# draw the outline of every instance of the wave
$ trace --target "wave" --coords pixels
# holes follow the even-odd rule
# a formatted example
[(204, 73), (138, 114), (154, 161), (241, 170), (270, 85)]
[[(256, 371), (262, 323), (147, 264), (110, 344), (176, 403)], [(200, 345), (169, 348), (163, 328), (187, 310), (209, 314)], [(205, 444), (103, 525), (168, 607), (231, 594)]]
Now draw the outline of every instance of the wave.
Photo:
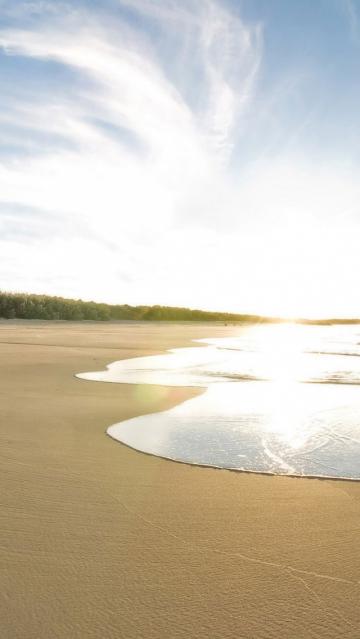
[[(203, 371), (205, 376), (211, 378), (221, 378), (227, 380), (241, 381), (268, 382), (276, 382), (277, 380), (273, 378), (264, 376), (260, 376), (244, 373), (227, 373), (219, 371), (213, 372)], [(360, 378), (354, 379), (339, 378), (335, 376), (328, 376), (321, 378), (298, 379), (294, 380), (296, 383), (307, 384), (324, 384), (347, 385), (360, 385)]]
[[(305, 355), (321, 355), (328, 356), (360, 357), (360, 353), (358, 352), (341, 351), (325, 350), (304, 350), (303, 353)], [(217, 350), (222, 351), (242, 352), (247, 353), (261, 353), (260, 349), (249, 348), (244, 346), (240, 347), (221, 346), (217, 346)]]
[[(318, 340), (317, 350), (305, 351), (303, 343), (296, 349), (278, 339), (271, 341), (272, 333), (269, 328), (268, 342), (261, 338), (255, 350), (253, 339), (231, 341), (222, 339), (202, 340), (207, 346), (171, 350), (165, 354), (119, 361), (109, 365), (105, 371), (80, 374), (81, 378), (101, 381), (168, 386), (199, 386), (206, 391), (168, 411), (145, 415), (114, 425), (107, 430), (110, 436), (124, 444), (142, 452), (187, 464), (272, 475), (360, 480), (358, 462), (360, 451), (360, 397), (356, 388), (360, 383), (359, 355), (353, 352), (356, 347), (351, 340), (341, 344), (340, 340)], [(279, 355), (275, 350), (279, 344)]]
[(360, 353), (356, 352), (340, 351), (324, 351), (311, 350), (307, 351), (303, 351), (308, 354), (319, 355), (339, 356), (352, 357), (360, 357)]

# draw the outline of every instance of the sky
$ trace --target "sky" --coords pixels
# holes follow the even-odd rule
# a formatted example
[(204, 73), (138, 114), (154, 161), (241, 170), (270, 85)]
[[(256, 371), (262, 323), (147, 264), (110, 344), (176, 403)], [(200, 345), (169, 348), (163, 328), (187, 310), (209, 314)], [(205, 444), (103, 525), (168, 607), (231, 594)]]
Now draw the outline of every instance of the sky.
[(140, 0), (0, 0), (0, 289), (49, 294), (122, 304), (156, 304), (294, 317), (360, 317), (360, 0)]

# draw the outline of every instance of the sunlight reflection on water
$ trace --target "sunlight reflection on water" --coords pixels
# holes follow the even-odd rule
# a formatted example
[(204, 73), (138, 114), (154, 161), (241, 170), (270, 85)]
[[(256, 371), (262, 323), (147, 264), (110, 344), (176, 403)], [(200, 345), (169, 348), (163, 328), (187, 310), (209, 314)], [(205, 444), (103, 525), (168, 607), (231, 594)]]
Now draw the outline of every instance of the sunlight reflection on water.
[(280, 324), (239, 328), (238, 337), (199, 340), (205, 345), (173, 350), (163, 355), (114, 362), (105, 371), (79, 374), (84, 379), (122, 383), (145, 384), (158, 384), (170, 386), (199, 386), (207, 389), (203, 394), (167, 411), (135, 418), (112, 426), (107, 431), (112, 437), (139, 450), (179, 461), (228, 468), (271, 473), (341, 477), (360, 479), (360, 367), (359, 328), (355, 326), (307, 326)]

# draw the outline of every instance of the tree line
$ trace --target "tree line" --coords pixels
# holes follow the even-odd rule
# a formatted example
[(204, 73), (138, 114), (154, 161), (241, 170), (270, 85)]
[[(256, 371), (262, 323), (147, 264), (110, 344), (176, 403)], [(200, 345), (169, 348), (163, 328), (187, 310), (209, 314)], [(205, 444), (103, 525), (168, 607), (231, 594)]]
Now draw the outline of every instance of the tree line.
[[(77, 321), (86, 320), (98, 321), (119, 320), (174, 321), (220, 321), (226, 323), (242, 322), (253, 323), (267, 323), (285, 321), (278, 318), (247, 314), (240, 314), (206, 311), (181, 307), (172, 307), (156, 305), (152, 306), (144, 306), (116, 305), (71, 299), (54, 296), (20, 293), (4, 292), (0, 291), (0, 318), (11, 319), (32, 319)], [(316, 320), (298, 319), (297, 323), (322, 325), (331, 324), (359, 324), (360, 320), (356, 318), (352, 319), (347, 318), (341, 319), (337, 318)]]
[(146, 306), (114, 305), (44, 295), (6, 292), (0, 292), (0, 317), (8, 319), (34, 319), (79, 321), (83, 320), (104, 321), (110, 320), (185, 321), (213, 321), (236, 322), (272, 321), (268, 318), (262, 318), (256, 315), (250, 315), (205, 311), (180, 307), (156, 306)]

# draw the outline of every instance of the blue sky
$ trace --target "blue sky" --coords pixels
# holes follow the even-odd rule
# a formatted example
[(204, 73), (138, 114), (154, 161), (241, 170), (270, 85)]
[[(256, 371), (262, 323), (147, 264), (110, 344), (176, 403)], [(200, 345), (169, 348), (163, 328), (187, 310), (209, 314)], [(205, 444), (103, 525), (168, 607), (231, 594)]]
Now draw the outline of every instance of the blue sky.
[(119, 303), (184, 305), (193, 307), (297, 316), (360, 316), (359, 287), (360, 260), (359, 256), (360, 0), (220, 0), (107, 0), (99, 1), (0, 0), (0, 286), (5, 289), (46, 293)]

